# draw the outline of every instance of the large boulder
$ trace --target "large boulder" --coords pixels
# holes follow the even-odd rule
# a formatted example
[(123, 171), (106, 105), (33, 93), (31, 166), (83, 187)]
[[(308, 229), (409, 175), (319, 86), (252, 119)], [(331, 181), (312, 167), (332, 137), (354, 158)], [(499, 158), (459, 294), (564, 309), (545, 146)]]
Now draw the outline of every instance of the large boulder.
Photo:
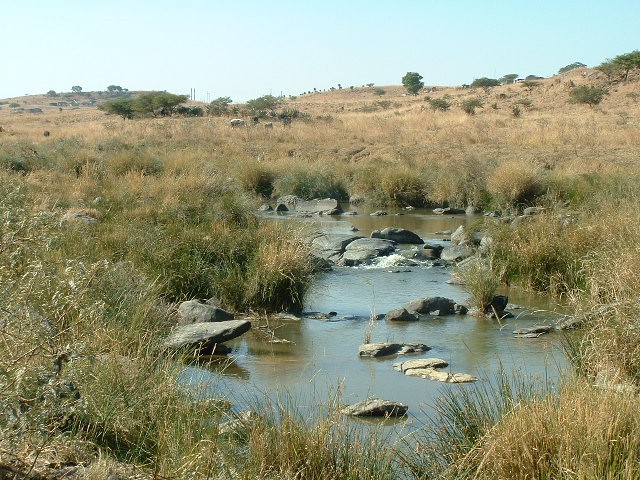
[(454, 300), (443, 297), (435, 296), (437, 297), (431, 297), (421, 298), (411, 301), (403, 307), (410, 312), (415, 312), (421, 314), (427, 314), (436, 316), (449, 315), (456, 313), (456, 303)]
[(168, 349), (177, 350), (185, 349), (194, 350), (200, 353), (208, 353), (214, 351), (217, 345), (238, 337), (251, 329), (251, 322), (247, 320), (229, 320), (231, 321), (195, 323), (177, 327), (164, 342), (164, 346)]
[(416, 343), (401, 344), (399, 343), (386, 342), (384, 343), (371, 343), (360, 345), (359, 350), (359, 355), (363, 357), (379, 357), (395, 355), (402, 355), (412, 353), (422, 353), (431, 349), (427, 345)]
[(417, 315), (408, 311), (404, 308), (395, 309), (387, 312), (385, 316), (386, 320), (391, 321), (403, 322), (410, 321), (415, 321), (419, 320)]
[(472, 248), (465, 244), (463, 245), (453, 245), (446, 247), (441, 251), (440, 255), (440, 259), (444, 261), (451, 262), (457, 262), (465, 259), (473, 255), (473, 251)]
[(339, 261), (347, 246), (354, 241), (364, 237), (348, 234), (322, 234), (313, 238), (311, 242), (311, 252), (318, 257), (336, 263)]
[(392, 417), (402, 416), (406, 414), (408, 410), (408, 406), (400, 403), (374, 398), (369, 398), (365, 400), (345, 407), (340, 411), (344, 414), (354, 416), (369, 416)]
[(286, 195), (277, 199), (276, 204), (276, 211), (287, 211), (305, 214), (334, 215), (342, 212), (339, 202), (335, 199), (328, 198), (322, 199), (305, 200), (294, 195)]
[(234, 319), (234, 315), (214, 305), (201, 303), (196, 300), (189, 300), (181, 303), (178, 308), (178, 325), (185, 325), (206, 322), (218, 322), (232, 320)]
[(396, 247), (396, 243), (389, 240), (370, 238), (361, 238), (351, 242), (346, 246), (345, 251), (339, 263), (346, 266), (354, 266), (369, 262), (378, 257), (387, 256), (395, 251)]
[(397, 244), (424, 244), (424, 240), (412, 231), (400, 228), (388, 227), (380, 231), (375, 229), (371, 234), (371, 238), (377, 238), (395, 241)]

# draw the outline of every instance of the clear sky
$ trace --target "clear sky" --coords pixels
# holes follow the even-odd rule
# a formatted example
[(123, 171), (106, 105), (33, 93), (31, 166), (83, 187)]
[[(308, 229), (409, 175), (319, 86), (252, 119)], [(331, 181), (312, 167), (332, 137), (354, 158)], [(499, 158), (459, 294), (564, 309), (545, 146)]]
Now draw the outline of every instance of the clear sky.
[(480, 77), (498, 78), (506, 74), (550, 76), (560, 68), (577, 60), (593, 67), (608, 58), (640, 48), (640, 0), (539, 0), (535, 1), (447, 0), (352, 0), (262, 0), (101, 0), (0, 0), (0, 98), (57, 91), (66, 92), (78, 84), (85, 91), (104, 90), (111, 84), (134, 90), (162, 90), (187, 95), (195, 87), (197, 100), (207, 101), (225, 95), (237, 103), (268, 94), (296, 95), (308, 90), (373, 83), (380, 85), (399, 85), (405, 72), (420, 72), (426, 85), (459, 85)]

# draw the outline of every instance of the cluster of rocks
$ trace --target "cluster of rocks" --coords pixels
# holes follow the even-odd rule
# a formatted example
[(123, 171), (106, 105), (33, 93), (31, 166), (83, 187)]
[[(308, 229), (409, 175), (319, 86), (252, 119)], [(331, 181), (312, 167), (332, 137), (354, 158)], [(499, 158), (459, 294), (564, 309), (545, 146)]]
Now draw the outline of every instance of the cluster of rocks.
[(202, 303), (196, 300), (182, 302), (178, 308), (178, 324), (164, 342), (164, 348), (171, 350), (188, 351), (198, 355), (224, 354), (229, 353), (230, 348), (224, 343), (240, 336), (251, 329), (251, 322), (246, 319), (235, 319), (233, 314), (222, 309), (216, 302)]
[(335, 264), (345, 266), (354, 266), (371, 263), (374, 259), (390, 255), (397, 251), (397, 244), (424, 244), (423, 240), (417, 235), (409, 230), (389, 227), (382, 230), (374, 230), (369, 239), (360, 235), (344, 234), (322, 234), (314, 236), (311, 240), (311, 251), (316, 257)]

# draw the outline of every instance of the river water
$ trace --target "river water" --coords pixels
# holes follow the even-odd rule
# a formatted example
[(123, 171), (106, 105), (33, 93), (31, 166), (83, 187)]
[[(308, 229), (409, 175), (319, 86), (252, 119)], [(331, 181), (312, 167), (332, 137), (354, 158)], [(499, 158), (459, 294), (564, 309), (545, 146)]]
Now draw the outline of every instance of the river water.
[[(317, 277), (305, 299), (305, 312), (336, 312), (330, 319), (304, 318), (300, 321), (271, 320), (263, 326), (288, 343), (270, 343), (272, 336), (256, 325), (248, 334), (226, 344), (234, 349), (228, 359), (205, 365), (187, 367), (181, 379), (192, 388), (201, 390), (203, 396), (228, 397), (238, 410), (255, 405), (261, 398), (282, 399), (294, 404), (299, 412), (312, 414), (339, 394), (339, 403), (348, 404), (373, 396), (409, 405), (409, 419), (422, 423), (430, 413), (435, 400), (446, 388), (469, 388), (468, 385), (453, 385), (407, 376), (393, 369), (393, 363), (413, 358), (437, 357), (446, 360), (452, 373), (468, 373), (479, 377), (480, 382), (494, 380), (498, 371), (518, 371), (540, 382), (554, 381), (566, 367), (561, 334), (553, 333), (536, 338), (514, 338), (513, 329), (553, 321), (561, 316), (561, 308), (551, 303), (547, 297), (526, 295), (515, 290), (503, 291), (518, 308), (510, 308), (515, 317), (499, 321), (463, 315), (435, 317), (404, 323), (371, 320), (372, 314), (384, 313), (419, 297), (445, 296), (463, 304), (468, 297), (463, 287), (446, 282), (452, 277), (447, 269), (427, 263), (412, 267), (396, 266), (388, 259), (375, 267), (338, 267)], [(368, 236), (372, 230), (393, 226), (412, 230), (428, 242), (444, 242), (446, 235), (435, 232), (450, 231), (477, 220), (470, 215), (443, 216), (416, 210), (409, 212), (392, 212), (386, 216), (372, 217), (365, 212), (356, 216), (318, 217), (303, 220), (313, 229), (333, 233), (351, 233), (351, 227), (357, 227), (359, 235)], [(378, 359), (358, 357), (358, 348), (366, 336), (374, 342), (424, 343), (432, 348), (423, 354)]]

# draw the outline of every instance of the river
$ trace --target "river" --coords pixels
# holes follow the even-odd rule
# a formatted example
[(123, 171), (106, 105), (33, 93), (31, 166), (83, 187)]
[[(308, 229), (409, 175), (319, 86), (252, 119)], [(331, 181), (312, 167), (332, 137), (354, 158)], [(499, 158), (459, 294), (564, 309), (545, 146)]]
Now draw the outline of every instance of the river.
[[(452, 277), (447, 269), (427, 263), (409, 267), (395, 267), (386, 261), (376, 266), (360, 267), (337, 267), (317, 278), (305, 298), (305, 312), (335, 312), (335, 317), (320, 319), (304, 318), (300, 321), (271, 321), (266, 327), (286, 343), (269, 343), (270, 335), (258, 328), (227, 344), (234, 349), (229, 359), (204, 366), (188, 366), (182, 377), (183, 382), (207, 396), (227, 396), (238, 409), (253, 405), (265, 396), (294, 403), (299, 412), (312, 414), (338, 395), (340, 403), (349, 404), (373, 396), (409, 405), (409, 419), (422, 423), (430, 413), (435, 400), (445, 388), (468, 388), (468, 385), (452, 385), (404, 375), (393, 368), (393, 363), (411, 358), (436, 357), (446, 360), (452, 373), (468, 373), (479, 377), (480, 382), (494, 379), (498, 371), (518, 371), (541, 382), (554, 381), (566, 367), (560, 332), (533, 338), (515, 338), (512, 330), (555, 320), (561, 315), (561, 308), (542, 296), (527, 295), (514, 289), (503, 291), (518, 308), (510, 308), (515, 317), (499, 321), (463, 315), (435, 317), (404, 323), (371, 320), (372, 315), (387, 312), (419, 297), (445, 296), (463, 304), (468, 297), (463, 287), (446, 282)], [(393, 226), (412, 230), (428, 242), (444, 242), (446, 235), (435, 232), (450, 231), (474, 221), (474, 216), (444, 216), (421, 210), (408, 212), (389, 211), (390, 215), (373, 217), (366, 212), (355, 216), (315, 217), (303, 220), (311, 227), (329, 233), (351, 233), (353, 226), (365, 237), (373, 230)], [(424, 354), (377, 359), (359, 357), (358, 348), (367, 335), (374, 342), (403, 342), (428, 344), (432, 349)]]

